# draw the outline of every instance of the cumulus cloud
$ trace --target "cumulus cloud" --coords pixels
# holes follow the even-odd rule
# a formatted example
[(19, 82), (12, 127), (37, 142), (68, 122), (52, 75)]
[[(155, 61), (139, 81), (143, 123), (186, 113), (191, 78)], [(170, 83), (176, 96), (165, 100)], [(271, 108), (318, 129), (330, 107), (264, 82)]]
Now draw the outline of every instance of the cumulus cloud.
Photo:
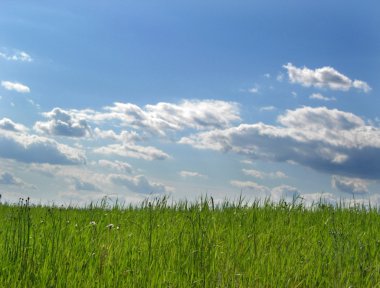
[(103, 160), (99, 160), (98, 163), (101, 167), (105, 167), (108, 168), (122, 172), (128, 173), (132, 173), (133, 170), (131, 165), (125, 162), (120, 161), (116, 160), (117, 161), (112, 161), (101, 159)]
[(98, 123), (109, 121), (116, 121), (122, 126), (143, 131), (148, 134), (155, 135), (166, 136), (168, 132), (172, 132), (181, 131), (187, 129), (203, 130), (228, 127), (234, 122), (241, 120), (239, 114), (239, 106), (237, 103), (214, 100), (185, 100), (177, 104), (161, 102), (154, 105), (147, 105), (142, 107), (129, 103), (123, 103), (117, 102), (110, 106), (104, 107), (104, 111), (83, 110), (79, 111), (71, 110), (84, 119)]
[(59, 108), (54, 108), (52, 111), (42, 114), (50, 120), (46, 122), (39, 121), (35, 123), (34, 128), (36, 131), (50, 135), (66, 136), (71, 137), (84, 137), (90, 135), (91, 131), (87, 121), (83, 119), (77, 118), (75, 114), (71, 113)]
[(144, 175), (140, 175), (133, 177), (127, 176), (125, 175), (113, 174), (109, 176), (109, 181), (114, 184), (121, 186), (127, 187), (131, 191), (136, 193), (145, 194), (162, 194), (166, 193), (171, 192), (171, 188), (160, 183), (156, 183), (148, 180)]
[(334, 175), (332, 177), (332, 186), (337, 189), (343, 192), (353, 194), (364, 194), (368, 192), (368, 181), (362, 180), (364, 179), (355, 178), (351, 178)]
[(184, 171), (180, 171), (179, 174), (181, 177), (186, 178), (192, 177), (192, 178), (196, 177), (201, 178), (207, 178), (207, 176), (200, 173), (191, 171), (187, 171), (183, 170)]
[(140, 146), (133, 143), (125, 143), (123, 144), (113, 144), (106, 146), (101, 147), (94, 149), (94, 153), (106, 155), (116, 155), (120, 156), (133, 158), (147, 160), (151, 161), (152, 160), (164, 160), (170, 157), (169, 155), (162, 151), (154, 147), (150, 146)]
[(347, 91), (352, 88), (355, 88), (363, 91), (367, 93), (372, 89), (366, 82), (359, 80), (352, 80), (346, 76), (342, 74), (333, 68), (328, 66), (320, 68), (313, 70), (306, 67), (299, 68), (289, 63), (283, 66), (287, 70), (289, 79), (291, 83), (295, 83), (300, 84), (306, 87), (328, 88), (334, 90), (338, 90)]
[(324, 101), (336, 101), (336, 98), (332, 97), (332, 98), (327, 97), (319, 93), (314, 93), (310, 95), (309, 98), (312, 99)]
[(21, 162), (30, 163), (47, 163), (51, 164), (74, 165), (85, 163), (85, 157), (82, 151), (57, 142), (51, 139), (34, 135), (23, 134), (2, 130), (0, 130), (0, 157), (8, 159), (13, 159)]
[(191, 145), (196, 148), (216, 150), (224, 152), (230, 151), (248, 156), (252, 159), (261, 159), (278, 162), (294, 162), (324, 172), (363, 178), (380, 179), (380, 129), (367, 124), (359, 117), (353, 114), (335, 109), (303, 107), (295, 110), (289, 110), (278, 118), (279, 126), (267, 125), (262, 123), (250, 124), (242, 124), (236, 127), (203, 132), (182, 138), (179, 143)]
[(15, 91), (19, 93), (28, 93), (30, 92), (30, 88), (27, 86), (18, 82), (4, 81), (2, 81), (1, 84), (6, 90)]
[(0, 120), (0, 129), (5, 130), (16, 132), (24, 132), (28, 131), (28, 127), (27, 129), (24, 125), (16, 123), (11, 120), (7, 118), (4, 118)]
[(31, 56), (27, 53), (23, 51), (17, 51), (11, 54), (3, 52), (0, 52), (0, 58), (10, 61), (30, 62), (34, 61), (33, 60)]

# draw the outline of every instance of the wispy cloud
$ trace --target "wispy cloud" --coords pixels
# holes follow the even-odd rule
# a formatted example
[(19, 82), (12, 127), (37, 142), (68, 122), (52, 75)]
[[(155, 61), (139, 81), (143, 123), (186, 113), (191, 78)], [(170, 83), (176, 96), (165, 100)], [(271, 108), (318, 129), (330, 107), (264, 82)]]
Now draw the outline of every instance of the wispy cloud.
[(118, 171), (128, 173), (132, 173), (133, 170), (131, 165), (125, 162), (119, 161), (118, 160), (112, 161), (102, 159), (98, 161), (98, 165), (102, 167), (109, 168)]
[(207, 178), (207, 176), (200, 173), (191, 171), (186, 171), (184, 170), (179, 172), (179, 175), (184, 178), (192, 177), (192, 178), (196, 177), (201, 178)]
[(330, 98), (323, 95), (319, 93), (314, 93), (310, 95), (309, 98), (312, 99), (324, 101), (336, 101), (336, 98), (332, 97)]
[(4, 59), (8, 61), (13, 61), (28, 62), (32, 62), (33, 60), (31, 56), (27, 53), (23, 51), (18, 51), (11, 54), (3, 52), (0, 52), (0, 58)]
[(276, 107), (274, 106), (263, 106), (265, 107), (261, 107), (259, 110), (264, 112), (265, 111), (272, 111), (276, 110)]
[(164, 160), (169, 158), (170, 156), (164, 152), (154, 147), (150, 146), (143, 146), (137, 145), (133, 143), (125, 143), (123, 144), (112, 144), (94, 149), (94, 153), (106, 155), (116, 155), (120, 156), (146, 160), (150, 161), (155, 160)]
[(277, 179), (287, 178), (287, 176), (284, 172), (280, 171), (272, 172), (268, 173), (260, 171), (253, 169), (242, 169), (242, 171), (245, 175), (250, 176), (261, 179), (268, 178), (279, 178)]
[(313, 70), (306, 67), (299, 68), (289, 63), (283, 66), (287, 70), (289, 79), (291, 83), (295, 83), (300, 84), (306, 87), (328, 88), (334, 90), (339, 90), (346, 91), (352, 88), (355, 88), (363, 91), (367, 93), (372, 89), (366, 82), (359, 80), (352, 80), (348, 77), (339, 72), (333, 68), (328, 66), (320, 68)]
[(15, 91), (19, 93), (30, 93), (30, 88), (27, 86), (21, 83), (17, 82), (6, 81), (2, 81), (1, 84), (5, 89), (11, 91)]

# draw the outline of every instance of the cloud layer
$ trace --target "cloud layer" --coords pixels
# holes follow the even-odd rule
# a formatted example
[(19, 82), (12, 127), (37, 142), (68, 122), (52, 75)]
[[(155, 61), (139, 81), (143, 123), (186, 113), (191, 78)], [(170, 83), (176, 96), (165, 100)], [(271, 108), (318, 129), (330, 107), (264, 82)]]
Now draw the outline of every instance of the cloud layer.
[(242, 124), (236, 127), (204, 132), (182, 138), (179, 143), (191, 145), (196, 148), (216, 150), (226, 152), (230, 151), (248, 156), (254, 159), (261, 159), (278, 162), (294, 162), (323, 172), (362, 178), (380, 179), (380, 129), (366, 124), (361, 118), (351, 113), (340, 111), (335, 109), (304, 107), (294, 110), (289, 110), (278, 118), (279, 126), (267, 125), (262, 123), (252, 124)]

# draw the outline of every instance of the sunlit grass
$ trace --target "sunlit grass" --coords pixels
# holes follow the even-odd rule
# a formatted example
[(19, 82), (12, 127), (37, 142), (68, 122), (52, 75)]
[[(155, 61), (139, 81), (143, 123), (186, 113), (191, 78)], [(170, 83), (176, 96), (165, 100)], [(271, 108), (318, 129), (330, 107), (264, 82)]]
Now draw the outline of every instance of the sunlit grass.
[(302, 204), (288, 204), (284, 202), (277, 204), (256, 202), (250, 205), (240, 202), (215, 205), (211, 198), (194, 203), (180, 203), (168, 205), (165, 198), (145, 202), (138, 206), (123, 207), (117, 204), (110, 207), (104, 202), (84, 208), (31, 206), (26, 199), (16, 205), (0, 204), (0, 287), (287, 287), (371, 287), (380, 286), (380, 217), (377, 209), (360, 207), (348, 208), (331, 206), (320, 203), (307, 210)]

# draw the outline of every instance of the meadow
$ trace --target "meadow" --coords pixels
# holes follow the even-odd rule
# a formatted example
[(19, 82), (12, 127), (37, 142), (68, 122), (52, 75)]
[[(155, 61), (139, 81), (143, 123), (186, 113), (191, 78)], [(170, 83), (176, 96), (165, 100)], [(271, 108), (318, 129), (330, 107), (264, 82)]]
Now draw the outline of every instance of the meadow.
[(167, 198), (143, 201), (139, 206), (127, 206), (116, 203), (109, 205), (106, 200), (86, 207), (50, 207), (30, 204), (28, 198), (16, 204), (0, 203), (0, 287), (380, 287), (380, 218), (378, 209), (358, 206), (351, 207), (335, 206), (319, 203), (307, 208), (301, 203), (271, 202), (247, 204), (243, 201), (214, 204), (212, 197), (194, 203), (169, 203)]

